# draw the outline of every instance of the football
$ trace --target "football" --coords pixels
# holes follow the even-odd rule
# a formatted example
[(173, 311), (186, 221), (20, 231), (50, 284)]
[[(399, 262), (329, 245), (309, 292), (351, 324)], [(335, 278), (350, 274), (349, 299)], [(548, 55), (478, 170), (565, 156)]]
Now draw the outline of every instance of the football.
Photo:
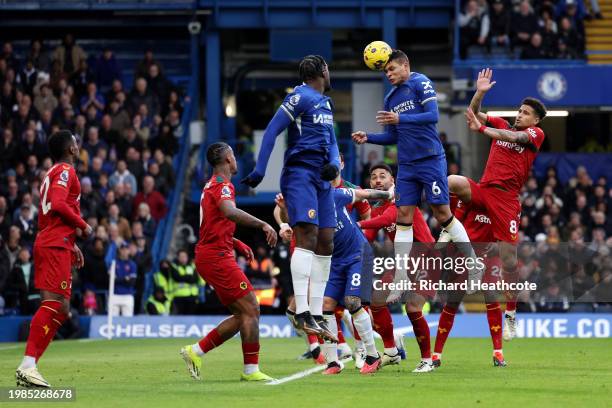
[(373, 41), (366, 46), (364, 50), (363, 57), (364, 61), (366, 65), (369, 69), (378, 71), (382, 70), (387, 62), (390, 55), (393, 49), (386, 43), (382, 41)]

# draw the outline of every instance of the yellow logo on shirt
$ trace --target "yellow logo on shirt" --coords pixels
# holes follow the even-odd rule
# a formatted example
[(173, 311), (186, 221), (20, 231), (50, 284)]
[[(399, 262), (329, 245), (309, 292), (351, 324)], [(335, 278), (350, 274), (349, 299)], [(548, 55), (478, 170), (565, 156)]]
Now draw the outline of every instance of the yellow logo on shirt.
[(65, 290), (67, 287), (68, 286), (66, 281), (62, 281), (60, 285), (61, 289)]
[(310, 219), (314, 219), (316, 216), (316, 211), (314, 209), (310, 209), (308, 212), (308, 216)]
[(246, 290), (247, 288), (248, 287), (246, 282), (242, 281), (239, 286), (241, 286), (239, 287), (243, 290)]

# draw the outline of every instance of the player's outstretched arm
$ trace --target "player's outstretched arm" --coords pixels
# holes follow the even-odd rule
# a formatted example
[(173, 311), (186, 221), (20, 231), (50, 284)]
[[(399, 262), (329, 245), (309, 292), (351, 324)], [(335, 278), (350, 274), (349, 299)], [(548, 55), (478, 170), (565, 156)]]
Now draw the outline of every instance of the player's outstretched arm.
[(275, 144), (276, 137), (290, 125), (291, 119), (287, 113), (280, 107), (266, 128), (255, 168), (250, 174), (241, 180), (241, 183), (254, 188), (263, 180), (269, 159)]
[(488, 127), (482, 125), (472, 110), (468, 108), (465, 114), (469, 128), (474, 131), (477, 131), (493, 139), (498, 140), (515, 143), (528, 144), (532, 143), (529, 134), (525, 131), (513, 131)]
[(397, 137), (389, 132), (379, 133), (368, 133), (361, 131), (356, 132), (352, 133), (352, 137), (353, 141), (357, 144), (362, 144), (367, 143), (381, 145), (391, 145), (397, 143)]
[(476, 91), (470, 103), (469, 107), (477, 116), (480, 121), (485, 122), (486, 120), (486, 114), (480, 112), (481, 108), (481, 104), (485, 94), (495, 85), (496, 81), (491, 81), (493, 72), (490, 68), (486, 68), (479, 72), (476, 84)]
[(384, 191), (372, 189), (355, 189), (354, 192), (355, 197), (355, 201), (372, 200), (377, 200), (381, 199), (386, 200), (392, 200), (394, 197), (394, 192), (392, 188), (390, 191)]
[(267, 223), (237, 208), (232, 200), (221, 200), (219, 207), (224, 216), (237, 224), (243, 226), (261, 229), (265, 233), (268, 244), (272, 247), (276, 246), (277, 238), (276, 231)]

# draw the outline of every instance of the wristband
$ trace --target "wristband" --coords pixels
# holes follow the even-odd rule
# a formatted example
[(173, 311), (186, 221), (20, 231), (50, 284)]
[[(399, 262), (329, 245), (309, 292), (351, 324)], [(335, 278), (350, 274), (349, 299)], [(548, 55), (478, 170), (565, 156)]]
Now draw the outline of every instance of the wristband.
[(290, 228), (290, 225), (287, 223), (281, 223), (280, 226), (281, 229), (286, 228)]
[(484, 135), (484, 132), (487, 127), (485, 125), (481, 125), (478, 130), (479, 133), (483, 133)]

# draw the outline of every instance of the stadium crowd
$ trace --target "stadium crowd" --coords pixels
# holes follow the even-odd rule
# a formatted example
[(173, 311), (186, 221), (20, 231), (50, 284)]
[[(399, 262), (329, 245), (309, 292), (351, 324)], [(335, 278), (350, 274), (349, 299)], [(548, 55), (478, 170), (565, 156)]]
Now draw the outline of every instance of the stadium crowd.
[(603, 18), (597, 0), (590, 0), (590, 14), (582, 0), (469, 0), (464, 3), (458, 17), (460, 32), (460, 56), (463, 60), (469, 56), (471, 47), (489, 52), (495, 49), (510, 52), (521, 59), (579, 59), (584, 57), (585, 39), (584, 19)]
[[(39, 189), (46, 172), (52, 165), (46, 146), (46, 139), (61, 127), (71, 129), (80, 139), (81, 149), (77, 170), (81, 183), (81, 213), (96, 232), (86, 241), (78, 241), (85, 257), (85, 266), (73, 275), (73, 307), (78, 311), (92, 314), (104, 312), (106, 308), (105, 294), (108, 290), (107, 255), (117, 250), (117, 277), (115, 289), (118, 298), (129, 296), (135, 313), (139, 313), (145, 273), (152, 267), (150, 248), (159, 221), (167, 211), (165, 196), (172, 187), (175, 177), (171, 159), (178, 149), (178, 139), (182, 134), (181, 124), (182, 102), (181, 92), (164, 74), (162, 66), (149, 49), (135, 68), (133, 86), (124, 83), (121, 67), (112, 49), (84, 50), (69, 33), (54, 50), (46, 49), (43, 41), (34, 38), (29, 49), (18, 55), (11, 42), (4, 42), (0, 57), (0, 312), (30, 314), (37, 309), (39, 296), (33, 286), (33, 264), (32, 249), (37, 229), (37, 212), (40, 199)], [(122, 313), (131, 313), (128, 306)]]

